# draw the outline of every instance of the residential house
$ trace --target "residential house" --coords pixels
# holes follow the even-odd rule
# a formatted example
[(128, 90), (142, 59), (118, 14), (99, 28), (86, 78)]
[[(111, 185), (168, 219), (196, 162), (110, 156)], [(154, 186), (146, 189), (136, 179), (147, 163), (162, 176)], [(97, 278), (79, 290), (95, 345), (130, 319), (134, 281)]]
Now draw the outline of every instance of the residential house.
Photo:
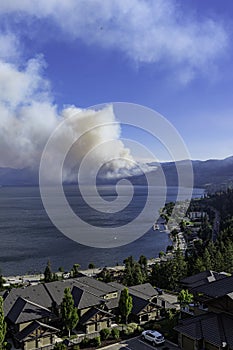
[(176, 329), (179, 335), (179, 344), (182, 349), (192, 350), (204, 349), (213, 350), (224, 349), (233, 350), (233, 344), (233, 276), (222, 278), (221, 274), (217, 275), (213, 279), (209, 279), (209, 271), (193, 276), (193, 279), (189, 279), (189, 286), (194, 296), (195, 307), (194, 312), (196, 316), (184, 319), (180, 323), (175, 329)]
[(188, 215), (189, 219), (193, 221), (198, 220), (202, 220), (204, 218), (208, 218), (208, 214), (206, 212), (202, 211), (192, 211), (194, 212), (189, 212)]
[(11, 333), (14, 343), (15, 347), (20, 347), (24, 349), (32, 349), (38, 347), (55, 344), (56, 340), (56, 335), (59, 331), (59, 329), (52, 327), (48, 324), (54, 316), (52, 312), (48, 309), (31, 301), (25, 299), (19, 296), (6, 316), (6, 319), (8, 327), (8, 331)]
[[(119, 302), (121, 291), (126, 287), (116, 282), (108, 283), (108, 284), (86, 276), (69, 279), (20, 288), (14, 288), (8, 292), (3, 294), (4, 302), (4, 310), (9, 332), (13, 339), (15, 346), (28, 350), (40, 348), (49, 345), (53, 345), (57, 340), (58, 333), (62, 326), (61, 317), (61, 305), (64, 295), (65, 288), (70, 288), (73, 298), (75, 307), (77, 307), (79, 315), (79, 322), (77, 326), (77, 330), (87, 334), (98, 332), (105, 328), (111, 327), (116, 323), (115, 319), (119, 311)], [(148, 282), (141, 285), (129, 287), (129, 292), (133, 299), (133, 308), (130, 317), (131, 320), (142, 324), (161, 317), (163, 310), (176, 307), (166, 295), (167, 294), (160, 295), (156, 289), (152, 287)]]
[[(132, 297), (133, 307), (131, 313), (129, 317), (130, 320), (142, 325), (149, 321), (161, 318), (161, 311), (171, 308), (175, 308), (175, 306), (173, 305), (163, 297), (159, 295), (158, 291), (149, 283), (145, 283), (137, 286), (128, 287), (129, 293)], [(116, 287), (120, 292), (126, 287), (116, 282), (111, 282), (110, 285)]]
[(44, 324), (38, 321), (34, 321), (30, 323), (24, 328), (19, 332), (14, 335), (14, 342), (16, 346), (16, 347), (20, 347), (25, 350), (31, 350), (33, 349), (46, 347), (52, 345), (56, 343), (57, 339), (56, 335), (60, 330), (47, 324)]
[(211, 350), (218, 350), (222, 349), (231, 350), (233, 349), (233, 316), (228, 315), (223, 313), (208, 313), (201, 315), (183, 320), (183, 321), (179, 326), (175, 327), (179, 334), (179, 345), (181, 349), (188, 350), (196, 350), (200, 349)]
[(80, 328), (86, 333), (90, 333), (95, 331), (99, 331), (104, 328), (110, 327), (114, 316), (105, 306), (107, 302), (115, 298), (115, 303), (118, 299), (118, 291), (114, 288), (105, 283), (90, 277), (85, 276), (64, 281), (58, 281), (47, 283), (44, 285), (50, 296), (59, 314), (60, 310), (60, 306), (64, 295), (65, 288), (69, 287), (71, 290), (75, 305), (79, 311), (80, 320), (79, 323)]
[(220, 280), (227, 277), (228, 276), (226, 273), (222, 272), (219, 273), (211, 270), (207, 270), (199, 273), (182, 279), (180, 282), (182, 288), (187, 289), (191, 292), (194, 288), (203, 285), (205, 285), (217, 280)]

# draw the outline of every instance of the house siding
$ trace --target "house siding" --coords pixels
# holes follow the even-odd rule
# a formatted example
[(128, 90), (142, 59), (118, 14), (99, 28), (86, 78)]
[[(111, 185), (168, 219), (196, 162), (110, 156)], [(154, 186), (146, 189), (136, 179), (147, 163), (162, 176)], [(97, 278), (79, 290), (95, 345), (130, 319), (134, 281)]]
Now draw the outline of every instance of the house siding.
[(91, 309), (90, 307), (88, 308), (82, 309), (78, 312), (80, 312), (80, 318), (82, 316)]
[(18, 331), (21, 331), (28, 326), (31, 322), (30, 320), (30, 322), (22, 323), (18, 325)]
[(204, 342), (204, 348), (207, 350), (219, 350), (220, 348), (208, 342)]
[(30, 341), (24, 343), (24, 348), (23, 346), (24, 350), (29, 350), (37, 348), (36, 347), (36, 341), (34, 340)]
[(181, 349), (188, 350), (196, 350), (195, 345), (195, 340), (192, 339), (186, 336), (182, 335), (181, 338), (181, 345), (180, 343)]

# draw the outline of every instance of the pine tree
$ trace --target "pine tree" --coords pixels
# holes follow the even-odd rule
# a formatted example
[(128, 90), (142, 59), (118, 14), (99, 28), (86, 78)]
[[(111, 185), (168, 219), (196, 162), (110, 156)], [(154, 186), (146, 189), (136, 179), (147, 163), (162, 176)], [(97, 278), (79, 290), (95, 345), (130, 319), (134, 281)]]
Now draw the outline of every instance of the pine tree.
[(124, 260), (125, 268), (123, 282), (124, 285), (129, 286), (140, 284), (144, 283), (147, 278), (146, 267), (147, 263), (147, 259), (145, 257), (141, 256), (139, 260), (139, 262), (135, 261), (133, 257), (131, 256)]
[(74, 305), (74, 301), (71, 293), (70, 288), (65, 288), (64, 292), (64, 296), (61, 305), (61, 310), (62, 320), (65, 328), (68, 332), (70, 338), (70, 332), (74, 329), (77, 324), (79, 319), (76, 307)]
[(126, 325), (128, 321), (128, 317), (132, 310), (133, 305), (132, 298), (129, 294), (128, 290), (126, 287), (121, 293), (120, 299), (119, 302), (119, 307), (121, 315), (121, 316), (125, 319)]
[(224, 260), (221, 252), (219, 250), (216, 252), (215, 261), (214, 267), (215, 271), (220, 272), (224, 270)]
[(71, 271), (72, 273), (72, 277), (78, 277), (79, 273), (79, 269), (80, 265), (76, 263), (77, 264), (74, 264)]
[(49, 282), (53, 281), (53, 273), (52, 273), (50, 260), (48, 260), (47, 265), (44, 272), (44, 280), (45, 282)]
[(145, 278), (142, 271), (141, 266), (137, 263), (136, 262), (133, 268), (132, 274), (133, 278), (133, 285), (143, 284), (142, 283), (144, 282), (144, 278)]
[(211, 270), (212, 268), (211, 256), (207, 248), (205, 248), (203, 256), (203, 262), (206, 270)]
[(197, 273), (202, 272), (206, 270), (203, 260), (201, 257), (197, 257), (197, 258), (194, 264), (194, 271), (192, 272)]
[(4, 349), (4, 342), (6, 334), (6, 323), (4, 319), (3, 301), (3, 299), (0, 295), (0, 350)]
[(138, 262), (141, 268), (141, 270), (143, 277), (143, 282), (145, 282), (148, 278), (147, 264), (148, 264), (147, 258), (143, 255), (141, 255)]

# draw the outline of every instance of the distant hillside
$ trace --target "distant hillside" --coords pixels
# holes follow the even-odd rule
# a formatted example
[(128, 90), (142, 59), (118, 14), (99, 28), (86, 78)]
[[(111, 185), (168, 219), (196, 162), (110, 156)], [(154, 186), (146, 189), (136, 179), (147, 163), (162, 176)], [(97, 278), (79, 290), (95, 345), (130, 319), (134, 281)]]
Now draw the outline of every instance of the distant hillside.
[(193, 164), (195, 182), (195, 186), (198, 186), (212, 188), (214, 189), (215, 186), (220, 187), (226, 185), (233, 185), (233, 156), (227, 158), (223, 160), (209, 160), (202, 162), (198, 161), (194, 161)]
[[(219, 160), (213, 159), (205, 161), (201, 161), (197, 160), (192, 162), (194, 175), (194, 186), (197, 187), (213, 189), (218, 189), (227, 185), (231, 185), (233, 182), (233, 156), (223, 160)], [(177, 175), (174, 163), (164, 163), (162, 165), (168, 184), (173, 184), (174, 180), (177, 179)]]
[[(233, 185), (233, 156), (222, 160), (217, 160), (213, 159), (205, 161), (200, 161), (198, 160), (192, 161), (194, 173), (194, 186), (197, 187), (206, 188), (214, 190), (229, 185)], [(38, 173), (27, 168), (22, 169), (0, 168), (0, 185), (7, 185), (11, 186), (13, 185), (17, 186), (38, 185)], [(166, 179), (168, 186), (176, 186), (178, 182), (177, 179), (177, 174), (175, 162), (161, 163)], [(139, 184), (137, 185), (145, 184), (145, 176), (134, 176), (130, 178), (134, 184)], [(116, 181), (112, 180), (108, 181), (102, 178), (97, 181), (101, 184), (108, 183), (115, 183)], [(147, 175), (150, 177), (156, 176), (156, 171), (152, 171)], [(180, 166), (186, 163), (184, 161), (179, 162)]]
[(22, 169), (4, 168), (0, 168), (0, 185), (15, 186), (16, 186), (38, 185), (38, 172), (36, 171), (32, 171), (31, 169), (27, 168)]
[[(223, 160), (211, 159), (212, 160), (202, 161), (196, 160), (192, 161), (194, 176), (194, 187), (205, 188), (211, 190), (216, 190), (231, 185), (233, 182), (233, 156)], [(177, 173), (175, 163), (171, 162), (172, 163), (163, 163), (162, 167), (165, 174), (168, 185), (172, 186), (177, 185)], [(185, 162), (183, 161), (179, 163), (182, 166)]]

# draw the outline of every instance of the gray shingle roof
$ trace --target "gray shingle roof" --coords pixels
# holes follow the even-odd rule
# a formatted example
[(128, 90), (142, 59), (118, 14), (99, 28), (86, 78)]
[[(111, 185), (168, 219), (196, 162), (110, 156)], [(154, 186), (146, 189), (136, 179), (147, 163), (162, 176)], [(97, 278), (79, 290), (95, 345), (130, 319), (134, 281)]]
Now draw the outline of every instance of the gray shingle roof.
[(224, 314), (219, 314), (209, 313), (204, 315), (203, 315), (184, 320), (182, 324), (175, 327), (175, 330), (193, 339), (203, 339), (212, 344), (218, 346), (222, 346), (222, 342), (226, 342), (230, 348), (233, 346), (233, 331), (232, 333), (233, 325), (233, 319), (230, 315)]
[(227, 277), (227, 275), (223, 273), (219, 273), (211, 270), (207, 270), (191, 276), (185, 278), (181, 280), (181, 283), (189, 288), (193, 288), (206, 284), (210, 283), (214, 281), (223, 279)]
[(100, 291), (105, 294), (112, 293), (116, 291), (116, 288), (108, 284), (90, 277), (84, 276), (79, 278), (78, 277), (77, 282), (78, 282), (84, 285), (86, 285)]
[[(144, 283), (146, 284), (136, 285), (138, 286), (127, 287), (129, 292), (129, 293), (132, 297), (133, 304), (132, 313), (137, 315), (139, 312), (143, 310), (146, 306), (150, 304), (156, 306), (160, 306), (160, 304), (152, 303), (149, 301), (154, 297), (158, 297), (158, 292), (148, 283)], [(121, 291), (126, 288), (125, 286), (116, 282), (110, 282), (109, 284)]]
[(158, 293), (155, 288), (154, 289), (150, 283), (146, 283), (139, 285), (130, 287), (130, 291), (137, 293), (138, 296), (140, 296), (144, 297), (148, 299), (149, 297), (149, 299), (153, 297), (158, 295)]
[(26, 288), (13, 288), (5, 298), (4, 303), (4, 312), (6, 316), (18, 298), (19, 297), (21, 297), (28, 300), (40, 305), (43, 307), (47, 308), (51, 307), (52, 303), (52, 300), (49, 295), (45, 289), (43, 284), (37, 284), (39, 285), (24, 287)]
[(76, 307), (77, 305), (78, 309), (83, 309), (88, 307), (95, 306), (100, 304), (105, 301), (104, 300), (80, 288), (76, 286), (74, 286), (72, 290), (72, 294), (74, 301)]
[(136, 296), (145, 300), (149, 300), (153, 297), (154, 297), (158, 296), (158, 292), (154, 289), (150, 283), (147, 283), (135, 286), (127, 287), (119, 283), (115, 282), (111, 282), (108, 284), (116, 288), (120, 291), (121, 291), (126, 288), (129, 290), (129, 294), (132, 295)]
[(50, 310), (32, 302), (27, 300), (20, 297), (18, 297), (18, 298), (9, 312), (7, 316), (7, 317), (12, 323), (16, 324), (28, 322), (34, 320), (41, 319), (52, 316)]
[(150, 297), (155, 295), (159, 293), (154, 289), (150, 283), (145, 283), (143, 284), (138, 285), (134, 286), (131, 286), (130, 288), (137, 291), (142, 293), (148, 296), (150, 296)]
[[(76, 279), (71, 279), (63, 281), (56, 281), (45, 284), (45, 288), (48, 292), (51, 298), (57, 305), (61, 304), (64, 294), (64, 290), (68, 287), (72, 291), (75, 286), (76, 288), (76, 294), (78, 289), (80, 290), (79, 294), (81, 295), (81, 290), (86, 291), (85, 296), (84, 300), (88, 301), (86, 306), (82, 305), (82, 307), (87, 307), (90, 299), (91, 305), (95, 297), (97, 305), (100, 303), (100, 299), (104, 297), (104, 295), (108, 293), (114, 292), (117, 290), (103, 282), (98, 281), (92, 278), (86, 277), (81, 277)], [(79, 296), (77, 294), (76, 298)]]
[(126, 288), (124, 285), (117, 282), (109, 282), (108, 285), (112, 286), (114, 288), (119, 291), (121, 291)]
[(224, 278), (223, 279), (212, 282), (211, 283), (196, 287), (192, 290), (192, 291), (196, 293), (200, 293), (205, 295), (211, 298), (215, 298), (220, 297), (233, 292), (233, 276), (228, 277)]
[(106, 296), (106, 292), (102, 290), (96, 288), (92, 286), (85, 284), (78, 280), (75, 285), (80, 288), (99, 297), (99, 298), (104, 297), (105, 294)]
[(51, 300), (55, 302), (58, 305), (60, 305), (64, 296), (64, 292), (65, 288), (69, 288), (72, 289), (74, 284), (74, 280), (72, 279), (68, 280), (62, 281), (56, 281), (44, 284), (44, 286), (47, 292), (50, 296)]
[(106, 304), (105, 304), (108, 310), (112, 310), (117, 308), (119, 304), (120, 294), (119, 292), (117, 298), (112, 298), (108, 300), (106, 300)]
[(133, 307), (131, 313), (132, 311), (132, 314), (136, 315), (142, 311), (147, 305), (151, 304), (150, 302), (146, 300), (133, 295), (132, 294)]

